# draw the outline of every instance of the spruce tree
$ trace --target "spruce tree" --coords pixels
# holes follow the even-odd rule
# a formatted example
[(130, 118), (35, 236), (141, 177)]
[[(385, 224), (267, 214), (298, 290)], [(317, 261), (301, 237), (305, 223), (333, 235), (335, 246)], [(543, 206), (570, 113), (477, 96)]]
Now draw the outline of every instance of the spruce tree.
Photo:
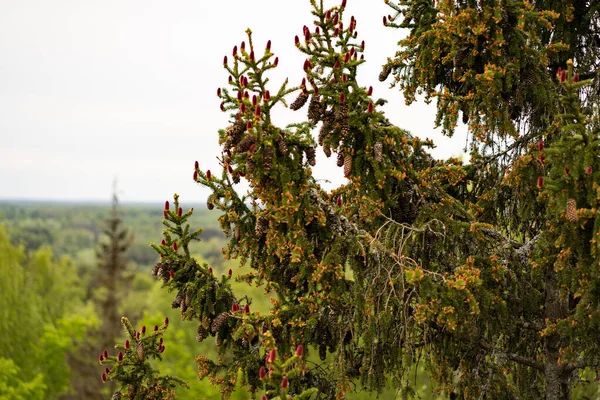
[[(379, 78), (399, 87), (409, 103), (420, 93), (437, 101), (437, 124), (451, 136), (460, 115), (469, 128), (471, 158), (468, 165), (457, 159), (435, 160), (428, 152), (434, 145), (392, 124), (380, 109), (385, 100), (375, 97), (372, 88), (356, 80), (366, 44), (357, 37), (357, 18), (344, 14), (346, 1), (327, 9), (322, 1), (312, 0), (315, 27), (306, 26), (293, 42), (307, 56), (303, 66), (306, 75), (299, 86), (274, 88), (266, 76), (279, 64), (269, 41), (264, 50), (254, 45), (251, 34), (222, 61), (229, 75), (227, 86), (218, 89), (222, 111), (230, 113), (230, 126), (219, 132), (222, 170), (214, 174), (195, 165), (193, 180), (212, 190), (207, 206), (220, 212), (219, 222), (229, 241), (222, 254), (252, 267), (240, 280), (261, 285), (273, 296), (272, 313), (264, 316), (252, 310), (251, 299), (231, 289), (232, 270), (220, 277), (191, 257), (188, 244), (200, 235), (187, 224), (193, 210), (184, 212), (176, 195), (174, 205), (164, 204), (164, 241), (154, 247), (161, 257), (153, 272), (175, 296), (173, 307), (180, 308), (182, 319), (198, 323), (198, 342), (214, 335), (220, 359), (197, 358), (201, 378), (207, 377), (229, 394), (238, 380), (263, 398), (343, 398), (355, 382), (372, 391), (396, 386), (406, 398), (414, 395), (410, 373), (421, 362), (441, 393), (452, 398), (569, 399), (581, 371), (599, 372), (600, 280), (597, 240), (600, 230), (598, 177), (600, 168), (597, 82), (599, 5), (591, 1), (461, 0), (386, 0), (391, 12), (382, 22), (391, 28), (409, 28), (397, 54), (384, 65)], [(348, 183), (327, 193), (311, 175), (317, 149), (336, 157)], [(276, 125), (270, 110), (282, 106), (307, 111), (306, 121), (282, 127)], [(235, 189), (242, 178), (248, 182), (250, 191), (243, 196)], [(305, 361), (310, 354), (319, 356), (321, 365)], [(297, 96), (288, 106), (288, 94)]]

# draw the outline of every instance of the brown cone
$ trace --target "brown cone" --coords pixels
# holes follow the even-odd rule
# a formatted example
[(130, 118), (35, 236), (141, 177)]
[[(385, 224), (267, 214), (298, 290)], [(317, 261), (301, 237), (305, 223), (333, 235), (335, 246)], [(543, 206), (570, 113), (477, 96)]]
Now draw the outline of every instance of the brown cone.
[(238, 153), (242, 153), (246, 152), (250, 149), (251, 145), (255, 143), (256, 141), (256, 136), (252, 134), (247, 134), (237, 145), (236, 150)]
[(144, 361), (145, 354), (144, 351), (143, 342), (141, 341), (139, 341), (136, 346), (136, 350), (138, 359), (140, 361)]
[(388, 78), (391, 72), (391, 68), (390, 66), (386, 66), (381, 72), (379, 76), (379, 81), (383, 82), (384, 81)]
[(308, 99), (308, 93), (302, 92), (294, 101), (290, 106), (290, 109), (294, 110), (298, 110), (303, 107), (306, 103)]
[(316, 152), (314, 147), (310, 146), (311, 147), (306, 148), (305, 152), (307, 159), (307, 163), (308, 161), (309, 165), (314, 166), (316, 165)]
[(266, 171), (270, 171), (272, 167), (274, 154), (273, 149), (270, 147), (266, 147), (263, 153), (263, 169)]
[(258, 217), (255, 227), (255, 232), (256, 236), (260, 238), (264, 235), (265, 231), (268, 226), (268, 220), (264, 215), (263, 217), (262, 215)]
[(577, 208), (575, 199), (571, 198), (567, 200), (566, 207), (566, 218), (569, 222), (573, 222), (574, 223), (578, 221)]
[(381, 162), (382, 160), (382, 144), (381, 142), (377, 142), (374, 146), (374, 157), (376, 162)]
[(201, 325), (199, 325), (197, 331), (196, 340), (197, 342), (201, 342), (207, 337), (209, 332)]
[(225, 312), (222, 312), (214, 319), (211, 325), (211, 331), (213, 334), (218, 332), (223, 326), (227, 321), (229, 317), (229, 313)]
[(320, 101), (320, 96), (316, 95), (312, 95), (311, 99), (309, 103), (308, 111), (307, 116), (310, 122), (315, 124), (321, 119), (323, 111), (323, 107)]
[(352, 171), (352, 156), (349, 154), (347, 154), (344, 158), (344, 175), (345, 177), (349, 177)]

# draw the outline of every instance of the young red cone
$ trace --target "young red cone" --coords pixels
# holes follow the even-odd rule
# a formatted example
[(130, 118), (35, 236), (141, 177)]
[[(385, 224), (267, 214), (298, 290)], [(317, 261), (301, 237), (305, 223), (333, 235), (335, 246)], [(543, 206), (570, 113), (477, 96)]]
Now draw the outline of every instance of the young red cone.
[(173, 250), (177, 251), (178, 249), (178, 247), (177, 242), (173, 242), (172, 246)]
[(207, 180), (211, 180), (212, 175), (210, 170), (207, 170), (206, 175)]
[(122, 352), (119, 352), (117, 357), (119, 362), (122, 362), (124, 357)]
[(232, 269), (229, 269), (228, 272), (228, 277), (232, 277)]
[(282, 379), (281, 383), (281, 387), (284, 389), (288, 388), (289, 384), (287, 376), (284, 376)]
[(593, 173), (593, 169), (592, 166), (588, 166), (585, 171), (585, 172), (587, 175), (591, 175)]
[(262, 380), (265, 378), (266, 374), (266, 370), (264, 366), (261, 366), (259, 370), (259, 379)]
[(177, 213), (177, 214), (180, 218), (182, 215), (182, 209), (183, 208), (179, 207)]
[(542, 188), (544, 184), (544, 178), (541, 176), (539, 176), (537, 180), (537, 186), (538, 188)]
[(141, 333), (144, 334), (146, 333), (146, 326), (142, 326)]
[(271, 40), (268, 40), (266, 47), (267, 50), (270, 50), (271, 46)]
[(130, 347), (130, 341), (128, 340), (126, 340), (124, 344), (125, 349), (129, 349)]
[(102, 373), (101, 378), (102, 382), (105, 383), (106, 383), (107, 379), (107, 377), (105, 373)]
[(302, 357), (303, 353), (303, 345), (298, 345), (296, 350), (295, 353), (296, 356)]
[(164, 321), (164, 325), (167, 326), (168, 326), (169, 322), (169, 321), (168, 317), (165, 317)]
[(540, 152), (544, 150), (544, 142), (543, 140), (539, 140), (538, 143), (538, 151), (540, 151)]
[(170, 208), (170, 206), (169, 201), (165, 201), (165, 205), (164, 208), (165, 210), (169, 210)]

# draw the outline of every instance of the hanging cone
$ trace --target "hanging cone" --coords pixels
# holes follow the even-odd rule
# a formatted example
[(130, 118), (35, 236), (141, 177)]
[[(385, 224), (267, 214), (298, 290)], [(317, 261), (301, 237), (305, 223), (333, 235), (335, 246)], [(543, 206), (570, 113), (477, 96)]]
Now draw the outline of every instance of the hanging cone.
[(272, 148), (270, 147), (266, 147), (263, 153), (263, 161), (262, 159), (263, 169), (266, 171), (270, 171), (272, 167), (274, 153)]
[(388, 78), (391, 72), (391, 67), (389, 66), (385, 66), (383, 70), (381, 72), (379, 76), (379, 81), (383, 82), (384, 81)]
[(139, 341), (136, 346), (136, 350), (138, 359), (140, 361), (144, 361), (144, 358), (145, 356), (143, 342), (141, 341)]
[(214, 334), (218, 332), (223, 326), (227, 321), (229, 317), (229, 313), (225, 312), (222, 312), (214, 319), (211, 325), (211, 332)]
[(331, 148), (330, 148), (329, 144), (325, 144), (324, 146), (323, 144), (323, 150), (325, 155), (329, 158), (332, 154)]
[(255, 164), (253, 160), (252, 159), (248, 159), (246, 163), (246, 172), (250, 174), (251, 174), (254, 172), (255, 168)]
[(293, 110), (298, 110), (303, 107), (306, 103), (308, 99), (309, 95), (303, 91), (292, 103), (289, 108)]
[(209, 332), (201, 325), (199, 325), (197, 331), (196, 340), (197, 342), (201, 342), (207, 337)]
[(186, 308), (190, 306), (191, 302), (191, 297), (189, 293), (185, 295), (184, 300), (184, 305)]
[(352, 156), (349, 154), (347, 154), (344, 158), (344, 175), (345, 177), (349, 177), (352, 171)]
[(310, 122), (316, 124), (321, 118), (323, 112), (323, 108), (320, 100), (320, 96), (313, 94), (309, 103), (308, 111), (307, 116)]
[(374, 157), (376, 162), (381, 162), (382, 160), (382, 144), (381, 142), (377, 142), (374, 146)]
[(308, 161), (309, 165), (314, 166), (316, 165), (316, 152), (314, 147), (310, 146), (311, 147), (306, 148), (305, 152), (307, 159), (307, 163)]
[(339, 152), (337, 155), (337, 165), (338, 167), (342, 167), (344, 164), (344, 157), (342, 152)]
[(232, 144), (230, 145), (236, 146), (240, 140), (242, 135), (245, 130), (246, 124), (241, 120), (237, 120), (233, 125), (228, 128), (226, 132), (228, 137), (228, 141)]
[(234, 229), (234, 239), (237, 241), (239, 241), (240, 237), (240, 229), (239, 225), (236, 225)]
[(572, 223), (578, 222), (577, 208), (575, 199), (571, 198), (567, 200), (566, 207), (566, 219), (570, 222), (574, 222)]
[(181, 305), (183, 301), (183, 296), (182, 292), (179, 292), (172, 303), (172, 308), (179, 308)]
[(281, 135), (277, 142), (279, 153), (284, 156), (286, 156), (288, 153), (288, 147), (284, 137)]
[(262, 215), (258, 217), (255, 227), (255, 232), (256, 236), (260, 238), (264, 235), (265, 231), (267, 228), (269, 223), (268, 218)]
[(236, 151), (238, 153), (243, 153), (247, 152), (250, 148), (252, 144), (255, 144), (256, 140), (256, 136), (252, 134), (248, 134), (237, 144)]

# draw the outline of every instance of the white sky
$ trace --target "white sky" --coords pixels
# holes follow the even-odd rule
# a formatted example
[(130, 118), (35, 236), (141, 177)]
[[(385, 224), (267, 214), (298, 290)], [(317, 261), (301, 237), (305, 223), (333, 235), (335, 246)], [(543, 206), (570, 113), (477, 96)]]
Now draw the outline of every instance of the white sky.
[[(294, 36), (302, 34), (302, 26), (313, 20), (308, 0), (239, 0), (217, 1), (187, 0), (167, 1), (145, 0), (0, 0), (0, 199), (110, 200), (113, 178), (118, 179), (122, 201), (162, 201), (179, 192), (184, 202), (203, 202), (209, 192), (192, 182), (193, 162), (198, 159), (203, 169), (218, 170), (218, 129), (227, 126), (227, 115), (220, 112), (216, 89), (226, 85), (228, 73), (222, 68), (223, 56), (244, 39), (247, 26), (253, 30), (255, 44), (261, 51), (268, 38), (273, 40), (272, 50), (280, 59), (279, 67), (271, 78), (273, 92), (287, 75), (295, 86), (303, 76), (302, 65), (305, 58), (294, 46)], [(348, 0), (345, 18), (356, 17), (359, 38), (366, 41), (365, 59), (359, 81), (364, 86), (374, 85), (376, 96), (391, 100), (384, 109), (391, 121), (421, 137), (433, 138), (438, 145), (433, 156), (444, 158), (461, 154), (465, 141), (464, 133), (450, 139), (444, 138), (432, 128), (436, 107), (419, 102), (407, 108), (400, 92), (377, 81), (380, 67), (395, 51), (403, 32), (383, 28), (381, 21), (390, 11), (381, 0)], [(319, 178), (328, 178), (333, 186), (343, 182), (342, 171), (335, 166), (334, 157), (326, 159), (321, 153), (314, 174)], [(285, 110), (278, 115), (281, 126), (305, 117), (305, 109), (295, 113)], [(328, 7), (338, 3), (325, 0)]]

